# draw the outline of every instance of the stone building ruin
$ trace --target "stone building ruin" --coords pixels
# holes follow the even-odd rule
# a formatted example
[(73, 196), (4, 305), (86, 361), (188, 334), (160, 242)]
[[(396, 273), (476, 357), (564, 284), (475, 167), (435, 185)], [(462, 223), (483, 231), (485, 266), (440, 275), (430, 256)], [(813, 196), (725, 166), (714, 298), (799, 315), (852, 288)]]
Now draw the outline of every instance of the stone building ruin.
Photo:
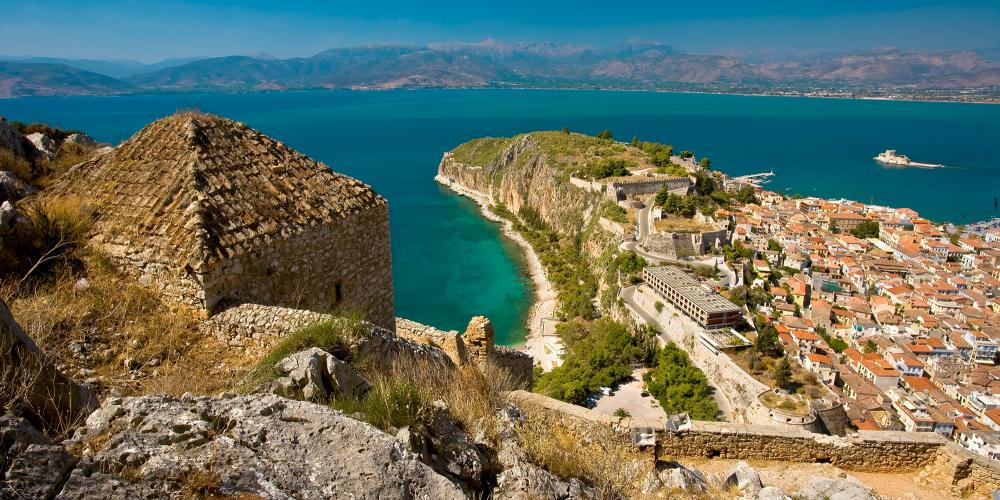
[(306, 309), (323, 312), (358, 311), (372, 324), (395, 330), (387, 201), (364, 183), (336, 172), (241, 123), (213, 115), (185, 112), (155, 121), (110, 152), (74, 167), (49, 192), (50, 196), (76, 197), (95, 210), (92, 243), (105, 250), (111, 259), (142, 282), (208, 316), (233, 303), (250, 303)]

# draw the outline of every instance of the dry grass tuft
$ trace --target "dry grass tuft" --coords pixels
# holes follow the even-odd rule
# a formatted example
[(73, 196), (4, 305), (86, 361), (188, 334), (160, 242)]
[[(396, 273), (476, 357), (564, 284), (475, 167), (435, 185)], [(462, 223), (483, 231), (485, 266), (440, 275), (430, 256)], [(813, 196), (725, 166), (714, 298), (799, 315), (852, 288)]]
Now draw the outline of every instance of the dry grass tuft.
[(8, 171), (12, 172), (15, 176), (26, 181), (33, 179), (34, 172), (30, 162), (15, 155), (13, 151), (5, 148), (0, 148), (0, 170)]
[(90, 159), (94, 153), (94, 148), (72, 143), (65, 143), (60, 147), (56, 156), (52, 159), (42, 159), (37, 162), (37, 169), (38, 173), (34, 181), (38, 185), (44, 188), (53, 184), (61, 175), (74, 166)]
[(638, 498), (642, 477), (653, 468), (648, 453), (641, 453), (632, 447), (626, 436), (616, 433), (609, 428), (604, 428), (595, 425), (584, 434), (562, 421), (549, 418), (540, 418), (541, 412), (533, 412), (527, 407), (529, 419), (517, 427), (517, 438), (530, 461), (563, 478), (581, 478), (599, 490), (602, 498)]
[(505, 370), (489, 365), (481, 372), (477, 367), (467, 366), (454, 370), (447, 370), (431, 363), (419, 362), (415, 363), (396, 363), (387, 370), (364, 363), (358, 367), (364, 376), (372, 382), (373, 390), (361, 398), (341, 397), (331, 402), (331, 406), (348, 414), (359, 412), (365, 416), (365, 420), (381, 428), (400, 427), (417, 421), (422, 410), (427, 408), (434, 400), (443, 400), (447, 405), (452, 415), (461, 427), (473, 435), (483, 432), (487, 439), (495, 443), (498, 441), (495, 416), (497, 412), (506, 402), (505, 393), (516, 386), (514, 378)]
[[(215, 339), (199, 333), (194, 315), (185, 308), (164, 303), (156, 292), (119, 273), (102, 254), (92, 250), (76, 251), (72, 261), (59, 262), (46, 273), (24, 282), (10, 276), (0, 283), (0, 295), (9, 304), (14, 316), (25, 331), (66, 375), (77, 379), (100, 378), (99, 393), (113, 388), (124, 394), (134, 394), (152, 391), (177, 395), (187, 392), (209, 393), (224, 389), (229, 383), (229, 373), (220, 365), (226, 348)], [(74, 344), (87, 346), (81, 356), (69, 347)], [(73, 286), (83, 277), (89, 284), (84, 290)], [(228, 364), (241, 361), (225, 359)], [(131, 369), (125, 365), (131, 359)]]

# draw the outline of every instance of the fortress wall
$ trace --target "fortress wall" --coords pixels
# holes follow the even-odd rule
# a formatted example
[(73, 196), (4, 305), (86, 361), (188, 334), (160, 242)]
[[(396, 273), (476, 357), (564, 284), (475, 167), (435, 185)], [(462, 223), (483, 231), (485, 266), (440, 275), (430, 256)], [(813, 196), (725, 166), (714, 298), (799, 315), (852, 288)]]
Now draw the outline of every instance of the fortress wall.
[(327, 225), (320, 225), (303, 232), (273, 241), (270, 246), (226, 261), (222, 267), (205, 276), (206, 304), (209, 310), (225, 299), (324, 312), (342, 311), (362, 313), (367, 321), (391, 331), (395, 329), (388, 213), (388, 206), (383, 204)]
[(864, 472), (917, 472), (921, 480), (929, 483), (950, 485), (953, 494), (969, 493), (982, 494), (1000, 487), (1000, 465), (994, 461), (974, 455), (934, 433), (918, 433), (862, 431), (850, 438), (815, 434), (799, 429), (768, 426), (692, 421), (689, 429), (667, 433), (660, 422), (624, 420), (537, 394), (514, 390), (509, 397), (523, 407), (530, 417), (558, 422), (577, 433), (613, 432), (621, 436), (629, 436), (633, 427), (653, 427), (657, 433), (657, 452), (660, 457), (717, 457), (727, 459), (785, 461), (792, 463), (828, 462), (845, 470)]
[[(246, 347), (269, 348), (274, 346), (285, 336), (303, 327), (323, 321), (337, 321), (338, 317), (306, 310), (256, 304), (240, 304), (220, 312), (200, 324), (199, 329), (205, 334), (214, 336), (234, 347)], [(453, 370), (456, 365), (445, 351), (437, 346), (408, 339), (373, 324), (366, 334), (352, 341), (357, 349), (370, 355), (372, 360), (387, 370), (395, 363), (424, 364)]]

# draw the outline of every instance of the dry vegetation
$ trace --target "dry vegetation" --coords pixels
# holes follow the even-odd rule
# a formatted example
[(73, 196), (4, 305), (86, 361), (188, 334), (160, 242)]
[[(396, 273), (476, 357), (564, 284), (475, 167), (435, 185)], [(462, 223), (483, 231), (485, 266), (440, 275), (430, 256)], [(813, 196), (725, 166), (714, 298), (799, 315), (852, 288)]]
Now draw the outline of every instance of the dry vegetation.
[[(68, 375), (80, 381), (93, 377), (100, 379), (99, 392), (115, 389), (123, 394), (158, 392), (178, 395), (184, 392), (209, 393), (223, 389), (233, 377), (226, 365), (237, 367), (241, 364), (238, 356), (227, 356), (223, 362), (219, 354), (226, 349), (213, 338), (199, 334), (196, 321), (191, 311), (164, 303), (155, 292), (119, 274), (102, 254), (92, 250), (75, 250), (71, 256), (65, 255), (45, 273), (25, 280), (9, 277), (0, 284), (0, 297), (8, 303), (17, 321), (53, 362)], [(85, 289), (78, 284), (83, 277), (88, 281)]]
[(27, 161), (15, 155), (11, 150), (4, 148), (0, 148), (0, 170), (8, 171), (12, 172), (15, 176), (23, 180), (30, 180), (34, 176), (31, 164)]
[(707, 225), (696, 222), (694, 219), (674, 216), (670, 216), (666, 219), (654, 219), (654, 225), (656, 232), (693, 233), (708, 231), (712, 231), (714, 229)]

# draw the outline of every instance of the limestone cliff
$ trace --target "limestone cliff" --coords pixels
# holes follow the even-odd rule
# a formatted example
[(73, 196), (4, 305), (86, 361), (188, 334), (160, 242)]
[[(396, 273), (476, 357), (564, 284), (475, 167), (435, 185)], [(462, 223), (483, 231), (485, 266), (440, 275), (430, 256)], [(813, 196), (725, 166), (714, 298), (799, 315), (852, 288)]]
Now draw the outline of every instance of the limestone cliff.
[(445, 154), (439, 166), (438, 180), (450, 184), (453, 189), (487, 204), (501, 204), (514, 214), (534, 213), (547, 226), (567, 242), (579, 243), (580, 250), (598, 281), (603, 312), (625, 320), (625, 315), (616, 315), (614, 300), (603, 300), (603, 294), (618, 292), (607, 265), (621, 240), (621, 235), (608, 230), (598, 223), (602, 204), (607, 203), (600, 193), (579, 188), (570, 182), (571, 176), (607, 159), (619, 159), (648, 166), (648, 158), (642, 150), (616, 142), (576, 133), (552, 132), (532, 132), (508, 138), (481, 138), (470, 141)]
[[(585, 216), (599, 199), (595, 194), (578, 189), (561, 178), (565, 174), (548, 152), (554, 133), (537, 133), (519, 135), (509, 139), (479, 139), (463, 145), (443, 158), (439, 168), (439, 174), (454, 179), (458, 184), (491, 197), (495, 203), (502, 203), (515, 214), (525, 207), (533, 208), (549, 226), (564, 234), (571, 235), (582, 231), (586, 221)], [(491, 155), (489, 149), (499, 147), (495, 154)], [(474, 150), (469, 154), (461, 154), (466, 150)]]

